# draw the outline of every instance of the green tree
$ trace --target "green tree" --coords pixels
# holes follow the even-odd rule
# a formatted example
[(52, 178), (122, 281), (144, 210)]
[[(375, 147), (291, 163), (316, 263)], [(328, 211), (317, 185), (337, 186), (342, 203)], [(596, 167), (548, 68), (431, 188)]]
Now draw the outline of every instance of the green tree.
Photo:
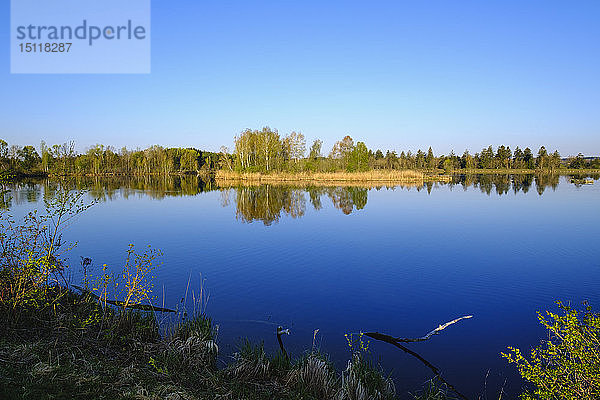
[(397, 165), (398, 159), (397, 155), (395, 151), (388, 151), (386, 152), (385, 161), (385, 165), (387, 169), (395, 169)]
[(471, 169), (475, 168), (474, 158), (469, 154), (468, 149), (467, 151), (466, 149), (461, 158), (461, 168), (467, 169)]
[(549, 165), (552, 171), (553, 171), (560, 168), (562, 159), (561, 158), (560, 154), (557, 149), (550, 157), (549, 161)]
[(368, 150), (364, 142), (358, 142), (354, 148), (351, 152), (349, 156), (349, 160), (346, 168), (349, 172), (360, 171), (368, 171), (368, 160), (369, 162)]
[(426, 164), (425, 161), (425, 153), (421, 150), (419, 149), (416, 154), (416, 167), (419, 168), (424, 168)]
[(578, 153), (578, 155), (569, 162), (569, 167), (572, 168), (577, 169), (586, 167), (585, 166), (585, 159), (583, 154), (582, 153)]
[(277, 130), (273, 130), (269, 127), (265, 127), (258, 133), (257, 142), (258, 163), (267, 173), (275, 167), (277, 160), (281, 153), (281, 143), (279, 134)]
[(427, 154), (426, 158), (425, 156), (425, 161), (427, 168), (433, 169), (436, 165), (436, 161), (431, 147), (429, 147)]
[(535, 160), (531, 151), (528, 147), (524, 149), (523, 155), (523, 159), (524, 167), (530, 169), (534, 169), (535, 167)]
[(306, 143), (304, 135), (300, 132), (292, 131), (289, 135), (284, 138), (282, 146), (286, 153), (287, 153), (287, 157), (297, 163), (299, 159), (303, 158), (306, 150)]
[(329, 156), (332, 160), (337, 160), (340, 168), (345, 169), (347, 168), (349, 162), (349, 158), (351, 153), (354, 149), (354, 142), (352, 138), (347, 135), (342, 140), (335, 143), (333, 147)]
[(321, 153), (322, 145), (323, 142), (319, 139), (315, 139), (310, 149), (309, 156), (310, 159), (316, 160), (321, 157), (322, 157)]
[(512, 164), (513, 168), (523, 168), (524, 166), (524, 154), (522, 150), (517, 146), (513, 154), (513, 159)]
[(496, 154), (496, 159), (500, 167), (508, 169), (510, 165), (512, 154), (510, 147), (506, 147), (502, 145), (498, 147)]
[(1, 139), (0, 140), (0, 167), (2, 171), (7, 170), (10, 168), (9, 147), (7, 142)]
[(20, 149), (18, 153), (19, 159), (20, 159), (21, 167), (24, 171), (31, 172), (35, 168), (36, 168), (41, 161), (41, 159), (39, 155), (33, 146), (28, 145)]
[(180, 158), (180, 169), (183, 171), (198, 171), (198, 159), (201, 157), (198, 151), (194, 149), (184, 149), (182, 154)]
[(538, 152), (538, 155), (536, 159), (536, 167), (540, 169), (547, 169), (549, 166), (548, 154), (546, 148), (543, 146), (541, 146)]
[(480, 156), (480, 164), (481, 168), (486, 169), (493, 169), (494, 167), (494, 152), (492, 147), (491, 145), (487, 148), (485, 148), (481, 151)]

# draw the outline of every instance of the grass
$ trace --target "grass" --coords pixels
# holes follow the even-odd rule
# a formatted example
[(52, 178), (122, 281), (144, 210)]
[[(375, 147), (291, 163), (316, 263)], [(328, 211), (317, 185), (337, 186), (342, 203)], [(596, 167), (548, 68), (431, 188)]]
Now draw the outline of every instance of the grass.
[[(266, 354), (262, 343), (243, 342), (232, 361), (223, 368), (217, 368), (217, 331), (209, 318), (202, 312), (178, 323), (165, 335), (160, 335), (154, 314), (150, 312), (130, 311), (110, 306), (103, 308), (94, 297), (53, 286), (47, 293), (47, 307), (17, 308), (18, 319), (4, 308), (0, 308), (0, 316), (6, 323), (0, 329), (0, 398), (5, 399), (166, 399), (242, 399), (339, 400), (396, 399), (396, 390), (391, 379), (364, 354), (355, 353), (344, 371), (337, 372), (327, 356), (314, 350), (288, 360), (281, 352)], [(443, 399), (437, 391), (435, 397), (418, 397)]]
[(5, 323), (0, 329), (0, 399), (57, 399), (84, 398), (107, 399), (206, 399), (221, 396), (225, 398), (267, 399), (276, 398), (286, 399), (363, 398), (340, 394), (362, 387), (369, 387), (371, 381), (360, 383), (364, 373), (357, 375), (355, 366), (344, 372), (346, 385), (325, 357), (314, 352), (291, 361), (279, 352), (268, 356), (261, 344), (244, 343), (230, 364), (221, 369), (217, 368), (217, 331), (209, 318), (204, 314), (198, 314), (175, 325), (167, 335), (161, 336), (154, 315), (150, 312), (131, 311), (110, 306), (103, 308), (94, 297), (53, 286), (46, 294), (43, 307), (19, 307), (9, 310), (4, 307), (0, 308), (0, 316)]
[(220, 170), (215, 172), (215, 180), (221, 185), (230, 183), (261, 184), (267, 183), (272, 184), (288, 183), (301, 184), (338, 185), (342, 183), (346, 185), (351, 184), (363, 186), (372, 186), (376, 184), (421, 184), (434, 181), (450, 181), (453, 174), (514, 174), (518, 175), (529, 174), (545, 175), (584, 174), (600, 174), (600, 169), (558, 169), (554, 171), (544, 171), (528, 169), (456, 169), (444, 174), (444, 170), (373, 170), (365, 172), (274, 172), (267, 173), (253, 172), (235, 172)]

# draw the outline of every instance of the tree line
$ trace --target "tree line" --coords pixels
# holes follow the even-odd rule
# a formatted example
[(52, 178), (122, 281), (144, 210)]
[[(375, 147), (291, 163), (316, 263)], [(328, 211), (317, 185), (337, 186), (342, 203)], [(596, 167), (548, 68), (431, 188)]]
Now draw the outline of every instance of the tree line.
[(42, 141), (38, 150), (30, 145), (22, 147), (15, 145), (10, 145), (0, 138), (0, 171), (33, 175), (140, 175), (207, 172), (216, 169), (220, 158), (219, 154), (200, 150), (193, 148), (165, 148), (155, 145), (145, 149), (129, 150), (125, 147), (118, 150), (111, 146), (96, 144), (83, 153), (76, 153), (74, 141), (69, 142), (59, 145), (48, 146)]
[(120, 150), (100, 144), (94, 145), (82, 153), (77, 153), (73, 141), (49, 147), (42, 141), (38, 149), (30, 145), (23, 146), (11, 145), (0, 138), (0, 171), (33, 175), (134, 175), (206, 173), (220, 169), (242, 172), (319, 172), (418, 169), (453, 171), (458, 170), (525, 170), (554, 172), (562, 168), (575, 169), (600, 169), (600, 157), (586, 157), (581, 153), (574, 157), (562, 158), (558, 151), (550, 152), (542, 145), (535, 155), (528, 146), (524, 149), (502, 145), (494, 149), (491, 145), (473, 154), (466, 150), (460, 155), (454, 153), (435, 155), (430, 146), (426, 152), (422, 150), (401, 152), (368, 149), (365, 143), (346, 136), (335, 143), (327, 155), (323, 154), (322, 141), (316, 138), (308, 149), (304, 134), (294, 131), (282, 137), (276, 129), (265, 127), (260, 130), (246, 129), (234, 138), (234, 148), (231, 153), (224, 147), (217, 153), (191, 148), (166, 148), (156, 145), (143, 149), (129, 150), (124, 147)]
[(553, 171), (563, 168), (585, 169), (600, 169), (600, 157), (585, 157), (580, 152), (576, 157), (562, 158), (558, 151), (550, 152), (542, 145), (535, 156), (529, 147), (522, 149), (518, 146), (513, 150), (508, 146), (502, 145), (495, 149), (491, 146), (473, 154), (466, 150), (461, 156), (451, 152), (447, 155), (434, 155), (431, 147), (425, 152), (419, 149), (416, 153), (402, 151), (399, 155), (396, 151), (369, 150), (363, 141), (355, 142), (350, 136), (346, 136), (335, 143), (327, 156), (322, 155), (322, 140), (315, 139), (306, 156), (306, 141), (303, 134), (295, 131), (286, 136), (281, 136), (277, 131), (265, 126), (262, 130), (246, 130), (234, 138), (234, 168), (240, 172), (301, 171), (314, 171), (323, 172), (346, 171), (350, 172), (377, 169), (442, 169), (446, 171), (458, 170), (495, 169), (523, 169)]

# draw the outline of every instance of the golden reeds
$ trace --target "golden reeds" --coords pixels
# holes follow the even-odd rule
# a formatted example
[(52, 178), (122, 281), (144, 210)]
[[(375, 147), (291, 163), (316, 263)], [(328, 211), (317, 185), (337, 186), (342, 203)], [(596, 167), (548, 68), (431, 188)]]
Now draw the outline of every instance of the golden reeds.
[(216, 172), (215, 179), (218, 181), (231, 181), (260, 182), (264, 183), (283, 182), (338, 183), (362, 182), (373, 183), (377, 182), (384, 183), (422, 183), (426, 181), (447, 180), (450, 176), (438, 175), (428, 175), (420, 171), (408, 170), (376, 170), (364, 172), (301, 172), (297, 173), (279, 172), (274, 172), (266, 174), (260, 173), (240, 173), (220, 170)]

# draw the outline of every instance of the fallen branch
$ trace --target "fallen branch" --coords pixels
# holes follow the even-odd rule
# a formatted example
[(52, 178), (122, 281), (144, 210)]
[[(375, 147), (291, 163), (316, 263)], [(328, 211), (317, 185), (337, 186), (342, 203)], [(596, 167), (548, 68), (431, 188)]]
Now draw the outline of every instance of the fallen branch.
[[(402, 337), (395, 338), (391, 336), (385, 335), (376, 332), (372, 334), (382, 335), (386, 337), (390, 340), (397, 342), (403, 342), (403, 343), (424, 341), (429, 339), (433, 336), (438, 334), (443, 330), (449, 326), (458, 322), (464, 319), (469, 319), (473, 317), (472, 315), (466, 315), (440, 325), (436, 328), (428, 333), (424, 336), (419, 338), (400, 338)], [(369, 335), (369, 333), (365, 333), (365, 335)], [(383, 340), (382, 338), (377, 340)]]
[(420, 361), (432, 371), (438, 379), (442, 382), (451, 390), (462, 399), (467, 400), (469, 399), (461, 393), (451, 384), (442, 377), (440, 370), (417, 353), (399, 343), (418, 342), (427, 340), (449, 326), (461, 320), (472, 318), (472, 314), (467, 316), (463, 316), (448, 322), (439, 326), (422, 337), (418, 338), (407, 338), (395, 337), (377, 332), (366, 332), (364, 335), (393, 345), (416, 358)]

